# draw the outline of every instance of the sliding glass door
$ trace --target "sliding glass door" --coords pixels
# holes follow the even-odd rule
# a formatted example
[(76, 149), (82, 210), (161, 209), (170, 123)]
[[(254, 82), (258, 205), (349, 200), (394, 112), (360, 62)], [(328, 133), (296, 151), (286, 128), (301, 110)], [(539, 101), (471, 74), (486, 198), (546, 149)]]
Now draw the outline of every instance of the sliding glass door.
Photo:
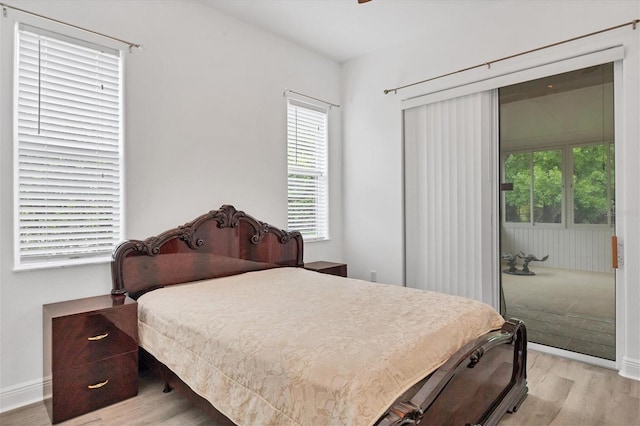
[(615, 275), (612, 266), (611, 238), (615, 234), (614, 197), (615, 181), (613, 103), (613, 64), (609, 63), (501, 88), (499, 92), (500, 106), (501, 208), (501, 256), (502, 314), (525, 320), (532, 342), (609, 360), (615, 360)]

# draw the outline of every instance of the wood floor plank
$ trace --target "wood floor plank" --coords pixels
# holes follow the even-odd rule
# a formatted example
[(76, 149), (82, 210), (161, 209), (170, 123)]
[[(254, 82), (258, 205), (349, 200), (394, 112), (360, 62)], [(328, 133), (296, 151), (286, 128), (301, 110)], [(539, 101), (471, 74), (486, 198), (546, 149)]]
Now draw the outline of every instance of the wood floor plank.
[[(624, 378), (615, 371), (567, 359), (530, 351), (528, 362), (528, 371), (529, 395), (516, 414), (505, 416), (500, 424), (521, 425), (591, 425), (640, 426), (640, 399), (634, 395), (640, 382)], [(567, 393), (567, 383), (572, 383)], [(551, 401), (557, 400), (556, 405)]]
[[(528, 374), (529, 394), (516, 413), (508, 414), (501, 420), (500, 425), (525, 425), (640, 426), (640, 382), (624, 378), (614, 371), (529, 350), (528, 357)], [(161, 380), (152, 376), (148, 371), (141, 374), (139, 396), (59, 424), (63, 426), (120, 426), (124, 425), (193, 426), (218, 426), (201, 411), (176, 392), (162, 393), (163, 385)], [(0, 426), (51, 426), (44, 404), (40, 402), (8, 412), (0, 414)]]
[(529, 395), (516, 414), (504, 416), (501, 424), (506, 425), (521, 425), (525, 424), (538, 425), (547, 425), (552, 423), (562, 409), (565, 402), (575, 383), (575, 381), (549, 374), (543, 377), (530, 385)]
[(563, 425), (571, 422), (583, 424), (618, 424), (623, 425), (638, 424), (640, 417), (637, 416), (640, 401), (636, 398), (617, 392), (611, 385), (613, 377), (605, 370), (586, 365), (580, 365), (584, 378), (576, 383), (576, 391), (571, 394), (564, 403), (561, 411), (552, 424)]

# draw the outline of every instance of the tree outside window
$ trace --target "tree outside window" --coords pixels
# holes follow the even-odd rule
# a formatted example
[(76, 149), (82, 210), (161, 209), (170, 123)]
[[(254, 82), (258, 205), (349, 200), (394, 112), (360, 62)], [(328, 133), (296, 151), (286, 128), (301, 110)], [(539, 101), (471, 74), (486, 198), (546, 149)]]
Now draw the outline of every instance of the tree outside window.
[(614, 173), (613, 166), (613, 144), (599, 144), (585, 146), (573, 147), (572, 151), (573, 165), (573, 175), (572, 179), (573, 191), (573, 224), (609, 224), (612, 216), (614, 200), (613, 195), (613, 177)]
[(562, 204), (563, 192), (562, 183), (563, 179), (562, 172), (562, 150), (548, 150), (533, 152), (533, 223), (562, 223)]
[[(561, 148), (507, 154), (504, 160), (504, 182), (512, 183), (513, 189), (505, 193), (505, 219), (506, 223), (537, 224), (563, 224), (563, 204), (571, 201), (569, 212), (572, 218), (569, 223), (576, 225), (612, 225), (614, 221), (614, 145), (609, 143), (596, 144), (579, 146), (565, 149)], [(572, 173), (567, 179), (572, 189), (565, 194), (563, 187), (563, 152), (567, 152), (570, 157), (569, 161), (572, 166)]]
[(521, 154), (511, 154), (507, 155), (504, 165), (504, 181), (513, 184), (513, 189), (505, 193), (505, 213), (507, 222), (522, 223), (529, 223), (531, 220), (530, 212), (531, 213), (530, 203), (531, 193), (531, 157), (530, 153), (523, 153)]
[(523, 153), (511, 154), (507, 155), (504, 164), (504, 180), (513, 184), (513, 190), (506, 192), (505, 197), (505, 218), (507, 222), (520, 223), (562, 223), (562, 199), (563, 195), (562, 184), (562, 151), (558, 149)]

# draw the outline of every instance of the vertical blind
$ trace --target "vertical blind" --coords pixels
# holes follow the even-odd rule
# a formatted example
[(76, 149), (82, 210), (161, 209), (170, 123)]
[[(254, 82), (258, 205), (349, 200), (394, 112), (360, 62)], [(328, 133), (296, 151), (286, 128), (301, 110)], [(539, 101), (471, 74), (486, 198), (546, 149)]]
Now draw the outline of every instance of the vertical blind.
[(17, 30), (16, 103), (16, 165), (17, 267), (54, 262), (79, 263), (76, 259), (99, 258), (110, 256), (112, 249), (121, 239), (121, 59), (118, 51), (105, 48), (30, 27), (21, 25)]
[(288, 226), (289, 230), (299, 231), (306, 240), (321, 239), (328, 239), (328, 184), (327, 161), (327, 110), (291, 99), (289, 99), (287, 114), (288, 177)]
[(492, 193), (492, 158), (493, 112), (497, 105), (490, 92), (484, 92), (404, 110), (405, 160), (405, 244), (406, 280), (407, 286), (468, 297), (495, 305), (492, 276), (496, 257), (492, 233), (497, 231), (491, 221), (496, 197)]

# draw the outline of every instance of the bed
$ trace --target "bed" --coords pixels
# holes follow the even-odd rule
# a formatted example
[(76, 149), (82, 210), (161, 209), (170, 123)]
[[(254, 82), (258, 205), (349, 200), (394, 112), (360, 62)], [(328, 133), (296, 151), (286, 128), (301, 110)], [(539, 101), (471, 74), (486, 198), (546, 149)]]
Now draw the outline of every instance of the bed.
[(526, 396), (526, 328), (520, 320), (505, 320), (486, 304), (459, 297), (323, 274), (303, 269), (303, 240), (299, 233), (280, 230), (226, 204), (184, 225), (144, 240), (127, 240), (115, 248), (112, 261), (113, 297), (128, 295), (137, 300), (141, 359), (165, 379), (165, 391), (177, 388), (220, 424), (329, 424), (380, 425), (421, 424), (496, 424), (505, 413), (515, 411)]

